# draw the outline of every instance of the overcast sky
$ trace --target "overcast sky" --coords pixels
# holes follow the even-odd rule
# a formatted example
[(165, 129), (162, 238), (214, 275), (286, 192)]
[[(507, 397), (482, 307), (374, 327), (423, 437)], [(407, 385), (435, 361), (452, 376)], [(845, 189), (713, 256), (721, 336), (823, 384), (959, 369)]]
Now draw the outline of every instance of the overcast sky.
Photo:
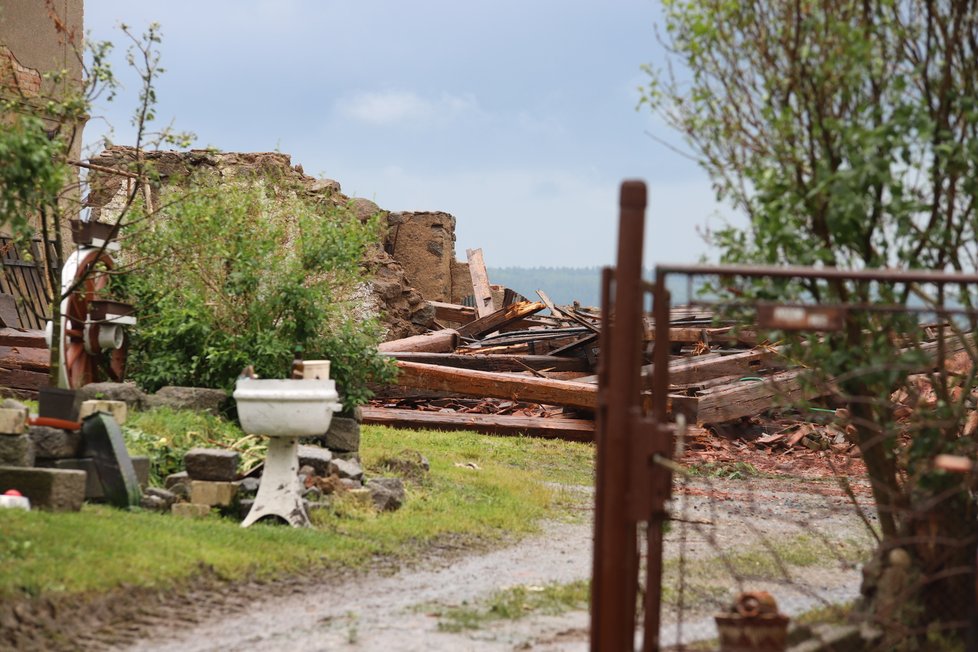
[[(591, 266), (614, 262), (618, 186), (623, 178), (645, 178), (651, 191), (645, 263), (693, 261), (706, 251), (696, 226), (718, 225), (718, 210), (708, 179), (698, 167), (646, 135), (677, 139), (646, 110), (636, 111), (643, 63), (663, 61), (654, 33), (659, 0), (417, 0), (410, 2), (355, 0), (169, 0), (165, 2), (86, 0), (86, 28), (96, 40), (110, 39), (119, 44), (117, 69), (124, 66), (120, 21), (139, 29), (154, 21), (162, 24), (164, 74), (158, 85), (160, 119), (197, 134), (196, 144), (228, 151), (282, 151), (309, 174), (338, 180), (345, 194), (369, 198), (391, 211), (442, 210), (457, 217), (457, 256), (464, 260), (466, 248), (482, 247), (488, 266)], [(114, 126), (116, 143), (132, 142), (127, 119), (138, 88), (133, 80), (116, 101), (95, 111)], [(87, 129), (90, 140), (104, 123), (94, 120)]]

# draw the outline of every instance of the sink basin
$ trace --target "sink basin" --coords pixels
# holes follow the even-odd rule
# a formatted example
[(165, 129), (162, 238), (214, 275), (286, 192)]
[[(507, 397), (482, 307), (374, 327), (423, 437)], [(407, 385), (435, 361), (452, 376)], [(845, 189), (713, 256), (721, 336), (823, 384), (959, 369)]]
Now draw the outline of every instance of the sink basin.
[(335, 380), (274, 379), (243, 379), (238, 381), (233, 395), (237, 405), (238, 415), (244, 432), (272, 437), (301, 437), (321, 435), (328, 430), (333, 414), (342, 410), (335, 387)]

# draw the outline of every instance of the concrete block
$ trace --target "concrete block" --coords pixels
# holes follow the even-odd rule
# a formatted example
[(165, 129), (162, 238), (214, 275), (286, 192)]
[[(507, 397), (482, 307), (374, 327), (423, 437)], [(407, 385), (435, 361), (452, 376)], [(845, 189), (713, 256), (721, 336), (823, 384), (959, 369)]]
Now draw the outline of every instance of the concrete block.
[(20, 435), (25, 433), (27, 425), (27, 411), (14, 408), (0, 408), (0, 435)]
[[(101, 501), (105, 499), (105, 495), (95, 462), (92, 458), (71, 458), (67, 459), (49, 459), (36, 461), (39, 467), (77, 470), (86, 472), (86, 480), (85, 499), (91, 501)], [(148, 486), (150, 463), (149, 457), (139, 456), (131, 458), (139, 485), (144, 489)]]
[(88, 416), (97, 412), (103, 412), (111, 415), (119, 425), (125, 424), (128, 414), (128, 407), (126, 402), (118, 400), (110, 400), (92, 399), (83, 401), (80, 408), (79, 417), (80, 420)]
[(75, 470), (36, 468), (26, 468), (5, 466), (0, 468), (0, 493), (10, 489), (17, 489), (22, 494), (30, 499), (33, 508), (55, 511), (79, 511), (84, 501), (86, 476), (84, 472)]
[(0, 436), (0, 465), (5, 466), (31, 467), (34, 466), (36, 458), (34, 445), (32, 440), (29, 435), (24, 434), (13, 436)]
[(191, 480), (190, 491), (191, 503), (203, 504), (208, 506), (225, 507), (231, 506), (235, 499), (237, 491), (237, 485), (231, 482), (217, 482), (211, 481)]
[(240, 461), (240, 454), (235, 451), (215, 448), (194, 448), (185, 453), (184, 460), (185, 467), (191, 479), (197, 480), (230, 482), (237, 479), (237, 468)]
[(192, 518), (201, 518), (207, 516), (211, 510), (210, 506), (205, 504), (185, 503), (174, 503), (171, 508), (171, 513), (176, 516)]
[(83, 438), (80, 431), (72, 431), (42, 426), (30, 426), (27, 431), (33, 442), (37, 459), (60, 459), (84, 457), (81, 453), (83, 446)]

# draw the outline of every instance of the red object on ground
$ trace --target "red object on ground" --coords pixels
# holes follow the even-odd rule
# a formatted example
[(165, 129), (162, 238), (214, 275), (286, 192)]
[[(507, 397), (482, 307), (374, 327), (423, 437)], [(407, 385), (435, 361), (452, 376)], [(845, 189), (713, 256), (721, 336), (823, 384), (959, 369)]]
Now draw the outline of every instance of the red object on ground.
[(32, 416), (28, 418), (28, 425), (35, 425), (56, 428), (73, 431), (81, 429), (81, 422), (72, 421), (48, 417)]
[(3, 495), (7, 496), (20, 497), (23, 495), (17, 490), (15, 489), (11, 489), (6, 491)]

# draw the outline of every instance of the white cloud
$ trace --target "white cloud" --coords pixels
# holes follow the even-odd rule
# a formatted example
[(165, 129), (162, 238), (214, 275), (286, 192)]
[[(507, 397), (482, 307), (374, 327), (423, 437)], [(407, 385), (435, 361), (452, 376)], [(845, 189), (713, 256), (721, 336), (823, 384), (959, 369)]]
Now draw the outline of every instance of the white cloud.
[(472, 94), (455, 95), (443, 92), (438, 98), (426, 98), (410, 91), (385, 91), (383, 92), (362, 92), (346, 96), (337, 101), (335, 108), (339, 114), (351, 119), (373, 125), (391, 125), (402, 122), (435, 119), (443, 119), (467, 112), (479, 112), (478, 103)]

